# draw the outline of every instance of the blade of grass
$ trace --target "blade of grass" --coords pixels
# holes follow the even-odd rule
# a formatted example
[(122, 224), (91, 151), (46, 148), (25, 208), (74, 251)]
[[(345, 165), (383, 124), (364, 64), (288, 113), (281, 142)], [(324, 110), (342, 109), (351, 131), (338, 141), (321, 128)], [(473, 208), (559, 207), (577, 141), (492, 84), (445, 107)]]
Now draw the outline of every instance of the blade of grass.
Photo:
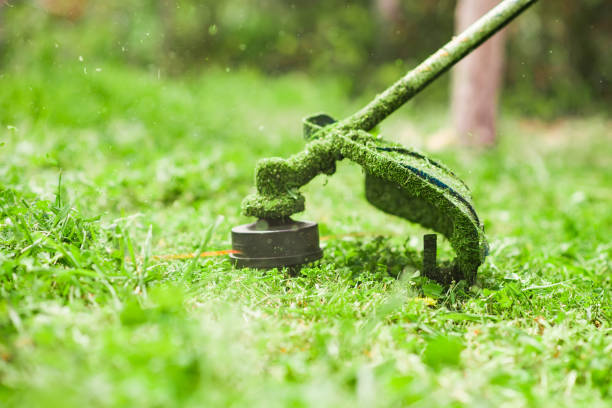
[(191, 279), (194, 270), (200, 257), (200, 255), (204, 250), (204, 249), (209, 243), (213, 236), (214, 232), (222, 222), (224, 218), (223, 216), (219, 216), (213, 224), (208, 227), (201, 242), (196, 251), (194, 256), (186, 266), (183, 272), (182, 280), (187, 281)]

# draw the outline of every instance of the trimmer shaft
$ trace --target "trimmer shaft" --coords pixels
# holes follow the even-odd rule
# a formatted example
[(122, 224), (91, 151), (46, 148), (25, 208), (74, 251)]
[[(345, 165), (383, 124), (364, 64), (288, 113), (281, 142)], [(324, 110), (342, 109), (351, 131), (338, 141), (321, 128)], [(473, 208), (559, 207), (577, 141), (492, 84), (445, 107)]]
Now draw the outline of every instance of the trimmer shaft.
[(318, 226), (315, 222), (303, 221), (295, 221), (289, 218), (273, 220), (260, 219), (256, 222), (239, 226), (232, 229), (232, 248), (238, 252), (230, 255), (233, 262), (237, 267), (242, 268), (246, 267), (263, 269), (289, 267), (309, 263), (322, 258), (322, 251), (319, 246), (319, 239)]

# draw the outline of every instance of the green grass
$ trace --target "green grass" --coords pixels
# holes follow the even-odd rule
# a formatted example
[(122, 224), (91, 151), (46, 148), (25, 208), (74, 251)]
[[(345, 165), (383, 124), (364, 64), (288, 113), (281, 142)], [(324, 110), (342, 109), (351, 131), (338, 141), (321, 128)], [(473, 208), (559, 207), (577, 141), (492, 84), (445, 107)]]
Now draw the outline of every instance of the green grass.
[[(612, 402), (612, 284), (610, 274), (612, 243), (611, 121), (603, 115), (544, 124), (503, 114), (500, 147), (480, 154), (449, 150), (435, 153), (472, 186), (477, 210), (484, 220), (492, 248), (475, 286), (442, 287), (419, 276), (417, 263), (423, 230), (374, 210), (364, 199), (360, 168), (344, 162), (333, 177), (320, 177), (306, 187), (307, 211), (299, 218), (319, 221), (322, 236), (364, 232), (365, 236), (332, 237), (325, 241), (325, 259), (293, 276), (283, 271), (234, 270), (225, 256), (171, 261), (156, 256), (229, 248), (230, 227), (249, 221), (239, 214), (240, 200), (253, 189), (253, 166), (259, 157), (287, 156), (302, 148), (300, 117), (322, 110), (341, 118), (358, 107), (333, 80), (314, 80), (297, 75), (271, 79), (246, 72), (215, 71), (177, 81), (110, 66), (84, 68), (76, 62), (72, 68), (6, 73), (0, 75), (0, 400), (3, 406), (318, 406), (609, 406)], [(416, 100), (384, 126), (394, 139), (421, 145), (448, 123), (446, 109), (420, 106)], [(441, 253), (451, 257), (448, 243), (442, 243)]]

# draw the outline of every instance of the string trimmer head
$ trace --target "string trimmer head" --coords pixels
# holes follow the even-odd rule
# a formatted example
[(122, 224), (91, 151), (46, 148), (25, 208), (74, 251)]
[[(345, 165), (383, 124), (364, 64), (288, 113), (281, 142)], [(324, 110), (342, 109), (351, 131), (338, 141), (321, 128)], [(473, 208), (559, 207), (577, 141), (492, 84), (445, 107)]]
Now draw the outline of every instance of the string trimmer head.
[(464, 279), (472, 283), (487, 252), (487, 246), (483, 226), (474, 208), (469, 188), (450, 169), (420, 152), (372, 135), (369, 131), (445, 71), (513, 19), (537, 0), (505, 0), (462, 33), (381, 94), (364, 108), (347, 119), (338, 122), (328, 115), (320, 114), (304, 119), (304, 135), (308, 142), (304, 150), (287, 159), (269, 158), (258, 162), (255, 177), (257, 192), (243, 200), (243, 214), (259, 218), (255, 223), (237, 227), (232, 230), (233, 259), (238, 267), (272, 268), (298, 265), (319, 259), (322, 255), (318, 242), (318, 229), (315, 223), (293, 221), (290, 216), (305, 209), (305, 200), (298, 189), (319, 174), (334, 174), (337, 160), (348, 159), (362, 165), (365, 175), (366, 199), (378, 209), (421, 225), (447, 237), (456, 254), (452, 267), (443, 269), (436, 267), (436, 235), (425, 236), (423, 273), (432, 278), (445, 283)]
[(289, 218), (279, 219), (260, 219), (254, 223), (242, 225), (232, 229), (232, 247), (238, 252), (230, 255), (237, 267), (267, 268), (286, 267), (300, 265), (318, 260), (322, 257), (322, 251), (319, 246), (319, 237), (317, 224), (313, 222), (294, 221)]

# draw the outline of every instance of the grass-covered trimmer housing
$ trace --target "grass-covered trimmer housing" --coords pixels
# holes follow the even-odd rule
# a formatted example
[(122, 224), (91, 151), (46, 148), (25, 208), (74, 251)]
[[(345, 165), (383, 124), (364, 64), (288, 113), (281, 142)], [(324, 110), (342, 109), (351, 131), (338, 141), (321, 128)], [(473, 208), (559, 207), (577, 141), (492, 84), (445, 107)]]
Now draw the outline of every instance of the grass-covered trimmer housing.
[(292, 221), (290, 216), (305, 209), (305, 200), (298, 189), (319, 174), (334, 174), (337, 160), (349, 159), (362, 166), (366, 175), (366, 199), (382, 211), (401, 217), (444, 235), (448, 238), (456, 254), (452, 267), (444, 269), (435, 267), (435, 240), (425, 239), (424, 272), (430, 277), (443, 282), (464, 279), (472, 283), (487, 251), (487, 246), (482, 225), (474, 208), (468, 187), (447, 167), (412, 149), (373, 136), (369, 131), (445, 71), (513, 19), (537, 0), (505, 0), (466, 30), (381, 94), (363, 109), (345, 120), (337, 121), (322, 113), (304, 120), (304, 135), (309, 142), (303, 151), (287, 159), (277, 158), (262, 159), (256, 166), (256, 192), (243, 201), (244, 215), (258, 217), (258, 222), (234, 228), (232, 235), (233, 248), (240, 251), (232, 256), (238, 266), (257, 267), (284, 267), (310, 262), (321, 257), (316, 224)]

